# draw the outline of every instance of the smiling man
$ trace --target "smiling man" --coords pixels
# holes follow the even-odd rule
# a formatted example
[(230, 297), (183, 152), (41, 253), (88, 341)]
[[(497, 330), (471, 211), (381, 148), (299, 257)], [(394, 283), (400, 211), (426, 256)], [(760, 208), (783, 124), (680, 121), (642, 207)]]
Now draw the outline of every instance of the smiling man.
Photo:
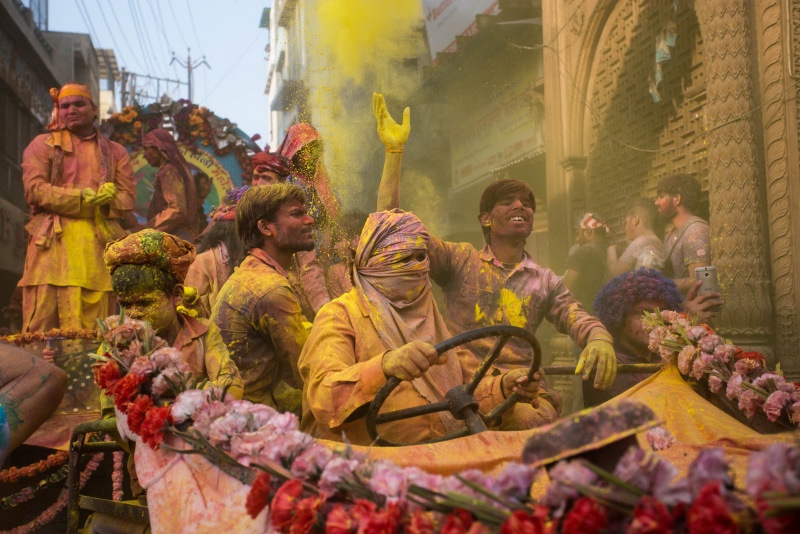
[[(489, 185), (481, 196), (478, 218), (487, 244), (480, 251), (468, 243), (448, 243), (431, 235), (428, 247), (430, 262), (430, 276), (443, 290), (446, 306), (445, 322), (453, 335), (491, 325), (511, 325), (524, 328), (534, 333), (545, 318), (561, 332), (569, 335), (582, 349), (576, 372), (588, 380), (589, 373), (596, 368), (595, 387), (604, 388), (612, 384), (616, 375), (616, 360), (611, 337), (599, 320), (585, 312), (554, 272), (537, 264), (525, 250), (525, 243), (532, 231), (536, 204), (533, 192), (526, 183), (516, 180), (502, 180)], [(394, 171), (384, 171), (378, 194), (378, 210), (386, 210), (399, 207), (400, 162), (410, 127), (407, 111), (402, 125), (397, 125), (389, 114), (382, 96), (373, 95), (373, 108), (378, 124), (378, 133), (386, 148), (386, 167)], [(510, 339), (492, 372), (497, 375), (514, 368), (529, 365), (532, 357), (530, 347), (521, 340)], [(472, 342), (467, 346), (477, 359), (484, 359), (495, 342), (491, 338)], [(529, 428), (538, 422), (535, 417), (517, 417), (517, 428)], [(555, 406), (561, 405), (558, 396), (544, 390), (540, 396)]]
[(267, 404), (283, 411), (299, 411), (301, 381), (297, 369), (297, 361), (308, 335), (303, 323), (304, 319), (298, 300), (287, 278), (287, 271), (296, 252), (314, 250), (313, 228), (315, 220), (306, 213), (304, 193), (300, 187), (292, 184), (277, 184), (268, 186), (256, 186), (246, 192), (237, 205), (235, 218), (237, 234), (248, 251), (246, 258), (221, 288), (210, 318), (220, 329), (233, 359), (244, 379), (246, 400)]
[(132, 167), (126, 150), (100, 133), (94, 125), (97, 109), (87, 86), (71, 83), (50, 92), (54, 107), (48, 129), (50, 133), (37, 136), (23, 152), (23, 188), (33, 216), (25, 228), (30, 234), (23, 276), (19, 283), (23, 290), (23, 331), (39, 332), (57, 328), (94, 328), (96, 317), (107, 317), (110, 313), (111, 278), (103, 267), (103, 251), (106, 243), (124, 235), (118, 221), (134, 207), (135, 185)]

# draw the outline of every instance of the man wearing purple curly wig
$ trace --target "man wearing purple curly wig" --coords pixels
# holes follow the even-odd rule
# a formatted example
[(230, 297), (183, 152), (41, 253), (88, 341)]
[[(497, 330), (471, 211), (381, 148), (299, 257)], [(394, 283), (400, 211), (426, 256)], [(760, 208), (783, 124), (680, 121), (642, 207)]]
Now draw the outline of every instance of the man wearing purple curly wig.
[[(642, 316), (645, 311), (651, 312), (656, 309), (683, 311), (683, 299), (675, 282), (654, 269), (641, 268), (637, 270), (627, 272), (613, 279), (598, 292), (594, 304), (595, 314), (613, 336), (618, 364), (653, 363), (660, 361), (660, 357), (649, 349), (649, 336), (643, 327)], [(618, 374), (610, 388), (602, 390), (591, 387), (591, 380), (583, 383), (584, 402), (586, 407), (596, 406), (622, 393), (648, 377), (648, 374)]]

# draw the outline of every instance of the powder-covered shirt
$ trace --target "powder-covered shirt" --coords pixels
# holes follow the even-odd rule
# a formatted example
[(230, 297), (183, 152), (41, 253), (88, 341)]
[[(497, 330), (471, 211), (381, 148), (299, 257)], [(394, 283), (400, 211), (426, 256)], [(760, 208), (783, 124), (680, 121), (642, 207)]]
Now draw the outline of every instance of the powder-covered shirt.
[(695, 274), (689, 272), (688, 265), (702, 263), (711, 263), (710, 230), (708, 223), (699, 217), (694, 216), (689, 219), (679, 228), (673, 228), (666, 236), (663, 244), (664, 256), (669, 258), (672, 271), (671, 275), (673, 279), (690, 278)]
[(308, 336), (300, 306), (283, 268), (263, 250), (255, 248), (251, 250), (220, 290), (210, 318), (219, 328), (233, 360), (239, 370), (244, 381), (244, 399), (283, 409), (273, 395), (273, 391), (281, 380), (298, 389), (301, 385), (297, 369), (297, 360)]
[(642, 267), (652, 268), (663, 271), (665, 259), (662, 242), (656, 235), (643, 235), (635, 238), (627, 247), (619, 259), (629, 265), (629, 269), (636, 269)]
[[(582, 349), (591, 339), (592, 331), (596, 329), (606, 338), (611, 338), (600, 321), (588, 314), (570, 293), (554, 272), (539, 265), (526, 253), (520, 263), (509, 270), (499, 262), (488, 245), (479, 251), (469, 243), (450, 243), (431, 236), (428, 247), (431, 268), (430, 276), (442, 288), (446, 306), (445, 320), (449, 331), (454, 335), (491, 325), (510, 325), (524, 328), (535, 334), (543, 319), (548, 319), (560, 333), (568, 334)], [(505, 370), (531, 364), (532, 348), (520, 338), (510, 338), (494, 367)], [(487, 356), (495, 340), (488, 338), (469, 343), (466, 347), (481, 360)]]
[[(361, 300), (354, 289), (325, 305), (320, 311), (298, 365), (304, 383), (302, 429), (318, 438), (341, 441), (343, 431), (348, 441), (357, 445), (370, 445), (371, 441), (366, 430), (365, 419), (366, 408), (387, 380), (382, 368), (382, 357), (388, 351)], [(379, 430), (386, 439), (403, 443), (413, 443), (445, 435), (445, 428), (437, 415), (428, 415), (380, 425)], [(554, 407), (544, 398), (540, 396), (540, 406), (536, 410), (528, 404), (517, 404), (503, 415), (503, 421), (524, 418), (527, 429), (552, 422), (558, 416)], [(382, 412), (386, 412), (427, 405), (428, 401), (414, 387), (411, 382), (403, 381), (385, 401)], [(502, 376), (487, 375), (477, 387), (474, 395), (482, 412), (487, 413), (504, 400), (501, 385)], [(479, 363), (467, 350), (457, 350), (450, 355), (458, 355), (463, 382), (470, 381)]]
[[(19, 283), (22, 287), (40, 285), (75, 286), (96, 291), (111, 291), (111, 280), (103, 259), (105, 243), (97, 236), (96, 211), (104, 221), (119, 219), (135, 205), (135, 182), (129, 156), (123, 146), (105, 139), (109, 147), (109, 167), (106, 171), (105, 180), (116, 185), (118, 197), (106, 206), (95, 207), (84, 202), (81, 196), (82, 189), (91, 188), (96, 192), (104, 178), (97, 135), (83, 140), (65, 130), (37, 136), (23, 152), (22, 175), (25, 198), (35, 216), (26, 227), (30, 234), (23, 276)], [(64, 155), (58, 184), (52, 183), (55, 135), (59, 140)], [(48, 236), (43, 247), (36, 244), (37, 239), (44, 235)]]

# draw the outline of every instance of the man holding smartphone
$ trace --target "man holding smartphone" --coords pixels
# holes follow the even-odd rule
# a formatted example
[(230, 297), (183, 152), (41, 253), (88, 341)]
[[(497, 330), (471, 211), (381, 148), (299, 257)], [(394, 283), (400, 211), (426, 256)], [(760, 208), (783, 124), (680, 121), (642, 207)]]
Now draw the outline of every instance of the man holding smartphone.
[(695, 269), (711, 266), (710, 228), (707, 222), (696, 215), (699, 207), (702, 193), (700, 184), (691, 174), (676, 174), (664, 178), (658, 183), (656, 205), (660, 215), (665, 222), (671, 222), (673, 227), (666, 235), (663, 244), (663, 251), (666, 259), (665, 274), (673, 279), (681, 293), (686, 296), (684, 307), (685, 311), (698, 316), (699, 320), (706, 320), (714, 316), (721, 307), (723, 302), (718, 292), (708, 291), (698, 292), (703, 282), (695, 279)]
[(699, 207), (701, 195), (701, 187), (698, 181), (689, 174), (678, 174), (663, 178), (658, 184), (656, 204), (660, 215), (665, 222), (671, 222), (673, 227), (666, 235), (663, 244), (663, 251), (667, 260), (665, 274), (674, 279), (681, 293), (685, 295), (695, 285), (694, 268), (711, 266), (710, 228), (707, 222), (696, 215)]

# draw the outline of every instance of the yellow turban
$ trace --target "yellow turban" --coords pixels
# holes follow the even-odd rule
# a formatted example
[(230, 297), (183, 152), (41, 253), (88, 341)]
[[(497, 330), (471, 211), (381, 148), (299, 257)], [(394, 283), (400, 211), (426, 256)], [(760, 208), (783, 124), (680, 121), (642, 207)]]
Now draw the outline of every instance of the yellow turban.
[(95, 104), (90, 89), (85, 85), (74, 83), (67, 83), (59, 89), (55, 88), (50, 88), (50, 96), (54, 106), (51, 115), (51, 120), (47, 127), (49, 131), (62, 130), (66, 127), (61, 121), (58, 111), (58, 103), (60, 99), (72, 96), (80, 96), (88, 99), (94, 106)]
[(190, 243), (170, 234), (150, 229), (145, 229), (107, 245), (104, 254), (104, 260), (110, 274), (113, 274), (117, 267), (128, 264), (137, 265), (149, 265), (170, 274), (180, 283), (184, 281), (190, 265), (195, 257), (195, 247)]

